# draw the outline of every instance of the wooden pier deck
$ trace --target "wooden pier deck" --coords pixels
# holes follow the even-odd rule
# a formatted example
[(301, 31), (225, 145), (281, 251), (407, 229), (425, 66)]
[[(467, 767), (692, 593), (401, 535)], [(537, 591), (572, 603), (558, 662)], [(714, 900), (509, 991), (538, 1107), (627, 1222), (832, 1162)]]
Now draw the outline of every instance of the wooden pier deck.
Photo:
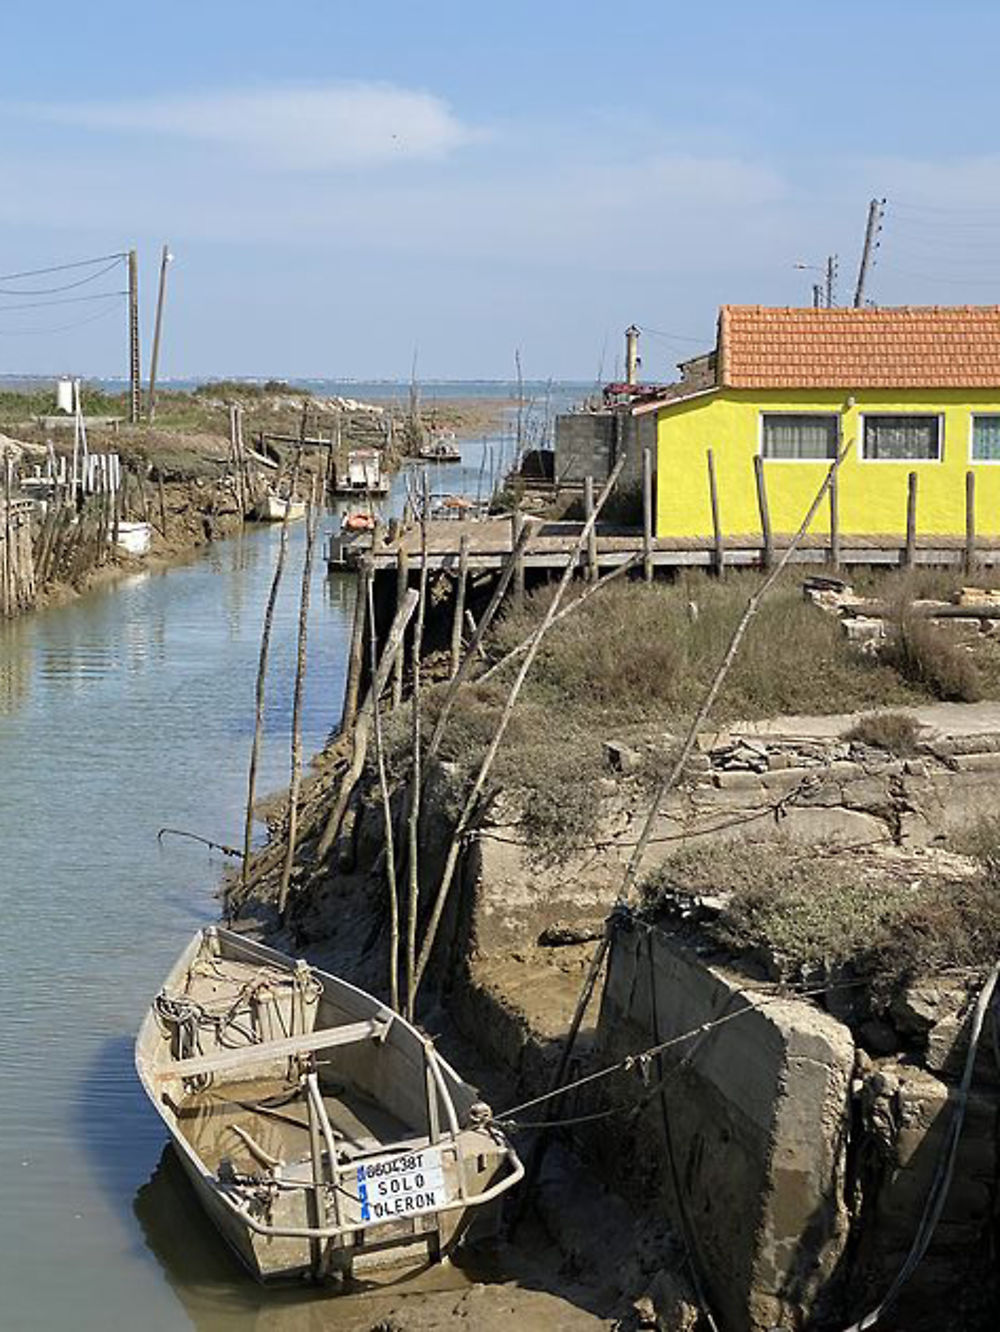
[[(819, 566), (864, 566), (905, 567), (909, 564), (958, 568), (969, 564), (969, 548), (965, 537), (921, 536), (913, 544), (896, 535), (840, 535), (835, 552), (826, 533), (805, 537), (792, 556), (792, 563)], [(468, 571), (499, 569), (511, 554), (514, 528), (508, 517), (476, 521), (441, 521), (428, 524), (427, 561), (429, 570), (458, 570), (461, 539), (468, 537)], [(654, 539), (649, 543), (649, 561), (654, 569), (685, 568), (760, 567), (766, 562), (767, 548), (760, 534), (726, 536), (721, 551), (713, 537)], [(344, 564), (356, 568), (365, 556), (370, 556), (376, 572), (396, 567), (402, 548), (412, 571), (421, 568), (421, 536), (419, 526), (410, 526), (390, 543), (382, 537), (373, 551), (371, 533), (359, 533), (343, 539)], [(583, 523), (544, 521), (533, 522), (535, 530), (522, 556), (525, 570), (559, 572), (576, 545)], [(577, 560), (580, 568), (588, 569), (595, 558), (597, 569), (608, 570), (631, 559), (642, 562), (646, 546), (641, 532), (601, 526), (589, 551), (585, 545)], [(973, 561), (982, 566), (1000, 566), (1000, 537), (977, 536)], [(771, 560), (779, 559), (792, 538), (775, 535), (771, 545)]]

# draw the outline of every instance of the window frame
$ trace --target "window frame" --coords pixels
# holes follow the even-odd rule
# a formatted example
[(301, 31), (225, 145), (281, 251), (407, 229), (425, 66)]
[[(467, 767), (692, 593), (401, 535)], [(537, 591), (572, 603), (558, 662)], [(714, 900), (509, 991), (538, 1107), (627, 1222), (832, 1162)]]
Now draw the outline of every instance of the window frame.
[[(812, 411), (785, 409), (775, 411), (761, 408), (758, 411), (758, 455), (767, 464), (828, 465), (835, 461), (839, 455), (842, 445), (842, 422), (841, 413), (836, 410)], [(798, 457), (771, 457), (764, 452), (765, 438), (764, 423), (765, 417), (817, 417), (834, 419), (836, 423), (833, 454), (829, 456), (804, 458)]]
[(1000, 465), (1000, 457), (979, 459), (974, 456), (974, 443), (975, 423), (977, 418), (990, 417), (1000, 420), (1000, 411), (971, 411), (969, 419), (968, 452), (968, 464), (976, 466), (993, 466)]
[[(858, 445), (859, 461), (863, 464), (882, 464), (911, 466), (918, 465), (943, 465), (945, 453), (945, 417), (943, 412), (914, 411), (910, 412), (888, 411), (863, 412), (859, 414), (860, 431)], [(866, 449), (867, 422), (869, 418), (900, 418), (910, 417), (926, 420), (933, 419), (938, 422), (937, 439), (938, 451), (936, 458), (880, 458), (867, 456)]]

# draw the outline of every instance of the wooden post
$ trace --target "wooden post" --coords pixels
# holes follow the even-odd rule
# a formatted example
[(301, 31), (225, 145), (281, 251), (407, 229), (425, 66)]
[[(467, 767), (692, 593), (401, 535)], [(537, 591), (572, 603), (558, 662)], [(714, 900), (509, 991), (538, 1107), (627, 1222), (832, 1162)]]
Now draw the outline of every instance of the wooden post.
[[(587, 545), (587, 565), (585, 577), (590, 582), (595, 581), (598, 575), (597, 570), (597, 549), (596, 524), (592, 524), (588, 532)], [(584, 507), (585, 521), (589, 523), (594, 513), (594, 484), (592, 474), (584, 477)]]
[(167, 536), (167, 522), (163, 479), (162, 470), (157, 467), (157, 478), (161, 533), (164, 538)]
[(345, 733), (354, 722), (357, 711), (362, 666), (367, 600), (367, 583), (373, 576), (373, 567), (370, 558), (366, 558), (360, 569), (349, 653), (348, 668), (340, 730)]
[[(396, 610), (397, 616), (406, 598), (409, 576), (409, 564), (408, 553), (402, 542), (397, 549), (397, 567)], [(394, 708), (401, 705), (405, 662), (405, 651), (401, 650), (394, 659), (393, 670), (392, 703)]]
[(773, 563), (773, 544), (766, 485), (764, 459), (759, 455), (755, 455), (753, 460), (763, 543), (762, 562), (764, 570), (770, 570)]
[(829, 492), (830, 518), (830, 561), (833, 571), (839, 571), (841, 564), (841, 555), (839, 521), (839, 505), (838, 476), (834, 475), (831, 481)]
[(972, 573), (976, 565), (976, 526), (975, 503), (975, 470), (969, 469), (966, 474), (966, 533), (965, 556), (965, 569), (966, 575)]
[(714, 538), (714, 567), (717, 575), (722, 575), (725, 555), (723, 535), (720, 518), (716, 475), (713, 449), (707, 449), (707, 462), (711, 510)]
[(654, 574), (653, 559), (653, 483), (652, 450), (648, 447), (643, 450), (642, 467), (643, 513), (643, 574), (645, 582), (649, 583), (653, 581)]
[(523, 546), (520, 540), (525, 524), (524, 516), (518, 509), (512, 514), (511, 527), (512, 551), (514, 555), (514, 602), (517, 607), (523, 606), (525, 591), (525, 568)]
[(457, 674), (461, 662), (462, 646), (462, 634), (469, 556), (469, 536), (464, 534), (460, 537), (459, 564), (456, 583), (451, 635), (451, 669), (450, 674), (452, 678)]
[(915, 564), (916, 549), (918, 476), (915, 472), (910, 472), (908, 476), (907, 506), (906, 515), (906, 539), (904, 560), (906, 568), (913, 568)]

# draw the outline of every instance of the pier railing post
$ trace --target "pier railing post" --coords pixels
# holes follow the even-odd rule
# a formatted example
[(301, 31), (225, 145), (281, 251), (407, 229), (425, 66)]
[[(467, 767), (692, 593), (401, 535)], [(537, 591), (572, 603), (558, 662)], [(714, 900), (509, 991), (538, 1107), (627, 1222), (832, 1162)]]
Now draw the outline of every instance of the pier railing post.
[(976, 553), (975, 472), (970, 468), (966, 474), (966, 536), (964, 565), (966, 574), (971, 574), (976, 566)]
[(717, 575), (721, 576), (724, 566), (725, 553), (719, 506), (717, 482), (713, 450), (708, 448), (706, 456), (709, 486), (709, 490), (714, 546), (714, 568)]
[[(589, 530), (587, 540), (587, 560), (586, 579), (591, 582), (595, 581), (598, 575), (598, 566), (596, 524), (592, 524)], [(588, 474), (584, 479), (584, 511), (585, 521), (589, 523), (594, 513), (594, 483), (593, 476)]]
[(904, 561), (907, 568), (912, 570), (916, 561), (917, 510), (918, 480), (917, 473), (911, 471), (908, 476), (906, 520), (906, 532)]
[(755, 455), (753, 461), (763, 544), (762, 557), (762, 565), (765, 570), (769, 571), (773, 563), (773, 543), (765, 476), (764, 459), (759, 455)]
[(451, 634), (451, 667), (450, 674), (452, 678), (457, 674), (461, 662), (462, 648), (462, 634), (469, 556), (469, 538), (467, 534), (463, 534), (460, 539), (459, 554), (459, 563), (456, 583)]
[(643, 450), (642, 465), (643, 534), (643, 579), (648, 583), (653, 581), (653, 484), (652, 450), (648, 447)]

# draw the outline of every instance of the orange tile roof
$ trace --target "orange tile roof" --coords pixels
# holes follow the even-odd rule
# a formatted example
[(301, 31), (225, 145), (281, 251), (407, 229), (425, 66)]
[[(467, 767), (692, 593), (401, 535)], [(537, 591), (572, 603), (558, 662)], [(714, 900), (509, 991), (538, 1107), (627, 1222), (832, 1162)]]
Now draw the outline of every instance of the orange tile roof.
[(898, 307), (871, 309), (808, 309), (726, 305), (720, 309), (718, 374), (720, 386), (735, 388), (944, 388), (1000, 387), (1000, 306)]

